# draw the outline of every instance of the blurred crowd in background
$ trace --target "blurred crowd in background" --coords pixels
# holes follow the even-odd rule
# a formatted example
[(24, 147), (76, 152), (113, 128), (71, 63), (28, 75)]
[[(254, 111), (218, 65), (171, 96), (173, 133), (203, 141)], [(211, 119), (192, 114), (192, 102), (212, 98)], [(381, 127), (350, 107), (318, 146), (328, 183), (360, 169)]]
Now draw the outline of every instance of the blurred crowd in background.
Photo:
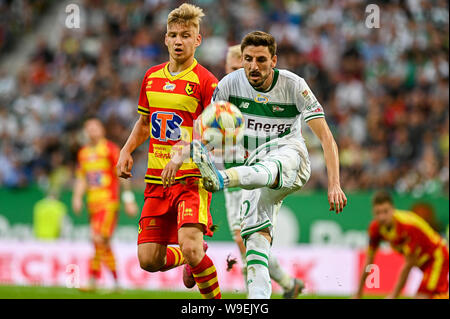
[[(238, 44), (245, 34), (254, 30), (264, 30), (274, 35), (278, 43), (278, 68), (289, 69), (305, 79), (325, 109), (326, 117), (340, 149), (341, 183), (346, 192), (384, 188), (416, 194), (448, 194), (449, 188), (449, 66), (448, 61), (449, 39), (449, 17), (447, 1), (406, 0), (402, 1), (369, 1), (380, 7), (380, 28), (369, 28), (366, 24), (368, 2), (350, 0), (328, 1), (262, 1), (250, 0), (228, 1), (199, 0), (191, 2), (202, 7), (206, 14), (201, 27), (203, 42), (196, 54), (197, 60), (220, 79), (224, 74), (225, 56), (228, 46)], [(63, 29), (57, 47), (51, 47), (46, 38), (39, 39), (29, 60), (16, 76), (0, 70), (0, 187), (24, 187), (32, 183), (57, 189), (71, 186), (77, 151), (83, 142), (82, 123), (87, 116), (98, 116), (106, 125), (108, 137), (119, 145), (123, 145), (138, 117), (136, 110), (139, 91), (143, 75), (150, 66), (167, 61), (168, 57), (164, 42), (167, 14), (183, 1), (146, 0), (134, 1), (81, 0), (81, 29)], [(16, 9), (17, 1), (0, 0), (0, 54), (14, 50), (14, 43), (8, 44), (11, 39), (25, 35), (39, 19), (42, 10), (58, 1), (18, 1), (26, 9), (23, 20)], [(303, 132), (311, 155), (312, 173), (306, 189), (327, 189), (326, 170), (320, 145), (305, 125)], [(144, 187), (143, 177), (147, 163), (147, 148), (143, 146), (135, 153), (134, 182), (136, 187)]]

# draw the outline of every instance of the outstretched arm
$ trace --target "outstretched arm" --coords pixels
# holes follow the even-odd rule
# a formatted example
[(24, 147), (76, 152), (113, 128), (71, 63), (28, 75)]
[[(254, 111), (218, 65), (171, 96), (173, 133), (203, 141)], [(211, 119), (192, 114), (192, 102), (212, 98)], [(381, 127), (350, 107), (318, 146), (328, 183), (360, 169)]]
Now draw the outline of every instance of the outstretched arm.
[(338, 148), (333, 136), (324, 118), (317, 118), (309, 121), (307, 123), (314, 133), (319, 139), (321, 143), (324, 154), (324, 157), (326, 165), (328, 178), (328, 199), (330, 206), (330, 211), (334, 210), (336, 213), (340, 213), (347, 204), (347, 199), (340, 186), (339, 167), (339, 159)]

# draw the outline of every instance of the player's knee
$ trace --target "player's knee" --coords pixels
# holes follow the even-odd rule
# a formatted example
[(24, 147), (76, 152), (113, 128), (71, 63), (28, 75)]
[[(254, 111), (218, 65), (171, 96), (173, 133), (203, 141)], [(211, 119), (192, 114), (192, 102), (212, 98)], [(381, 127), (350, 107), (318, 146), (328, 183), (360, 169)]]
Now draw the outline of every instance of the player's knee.
[(140, 267), (144, 270), (148, 271), (149, 272), (156, 272), (160, 270), (164, 265), (164, 261), (158, 260), (159, 259), (154, 259), (147, 257), (139, 257), (139, 259)]
[(205, 253), (204, 254), (202, 243), (199, 244), (199, 243), (191, 241), (185, 241), (182, 245), (180, 242), (180, 246), (182, 253), (188, 264), (192, 266), (196, 266), (202, 259), (203, 258)]
[(143, 270), (145, 270), (149, 272), (156, 272), (160, 270), (164, 265), (165, 261), (165, 256), (161, 254), (158, 253), (158, 251), (147, 251), (138, 249), (138, 258), (140, 266)]

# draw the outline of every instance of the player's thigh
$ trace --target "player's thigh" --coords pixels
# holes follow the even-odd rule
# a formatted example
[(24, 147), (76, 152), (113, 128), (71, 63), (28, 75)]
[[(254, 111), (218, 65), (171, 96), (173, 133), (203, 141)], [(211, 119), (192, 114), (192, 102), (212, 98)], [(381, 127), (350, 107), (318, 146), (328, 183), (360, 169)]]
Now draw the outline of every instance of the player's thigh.
[(241, 208), (241, 236), (244, 238), (250, 234), (267, 228), (270, 235), (272, 234), (273, 227), (276, 222), (276, 215), (281, 204), (281, 200), (284, 196), (281, 194), (283, 190), (276, 191), (268, 188), (259, 188), (261, 189), (249, 190), (244, 190), (243, 192)]
[(90, 219), (91, 235), (92, 239), (95, 244), (107, 244), (112, 236), (114, 232), (115, 228), (117, 224), (118, 212), (117, 207), (112, 205), (106, 205), (90, 212)]

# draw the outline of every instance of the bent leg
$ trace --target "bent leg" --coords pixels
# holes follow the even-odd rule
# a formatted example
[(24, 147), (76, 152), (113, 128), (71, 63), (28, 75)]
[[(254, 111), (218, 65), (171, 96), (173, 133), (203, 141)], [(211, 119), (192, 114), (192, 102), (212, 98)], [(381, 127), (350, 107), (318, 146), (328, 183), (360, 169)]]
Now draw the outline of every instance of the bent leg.
[(167, 246), (162, 244), (156, 243), (142, 243), (138, 245), (138, 257), (141, 268), (149, 272), (155, 272), (161, 270), (165, 264), (166, 258)]
[(263, 162), (257, 163), (251, 166), (240, 166), (231, 168), (224, 171), (223, 172), (225, 176), (224, 179), (224, 184), (228, 187), (240, 187), (244, 189), (251, 190), (256, 188), (267, 187), (273, 187), (277, 179), (278, 173), (278, 167), (274, 162), (268, 161)]
[(203, 250), (203, 226), (200, 224), (184, 224), (179, 230), (179, 243), (184, 256), (191, 269), (192, 274), (201, 294), (204, 299), (221, 299), (221, 294), (216, 269), (213, 262)]

